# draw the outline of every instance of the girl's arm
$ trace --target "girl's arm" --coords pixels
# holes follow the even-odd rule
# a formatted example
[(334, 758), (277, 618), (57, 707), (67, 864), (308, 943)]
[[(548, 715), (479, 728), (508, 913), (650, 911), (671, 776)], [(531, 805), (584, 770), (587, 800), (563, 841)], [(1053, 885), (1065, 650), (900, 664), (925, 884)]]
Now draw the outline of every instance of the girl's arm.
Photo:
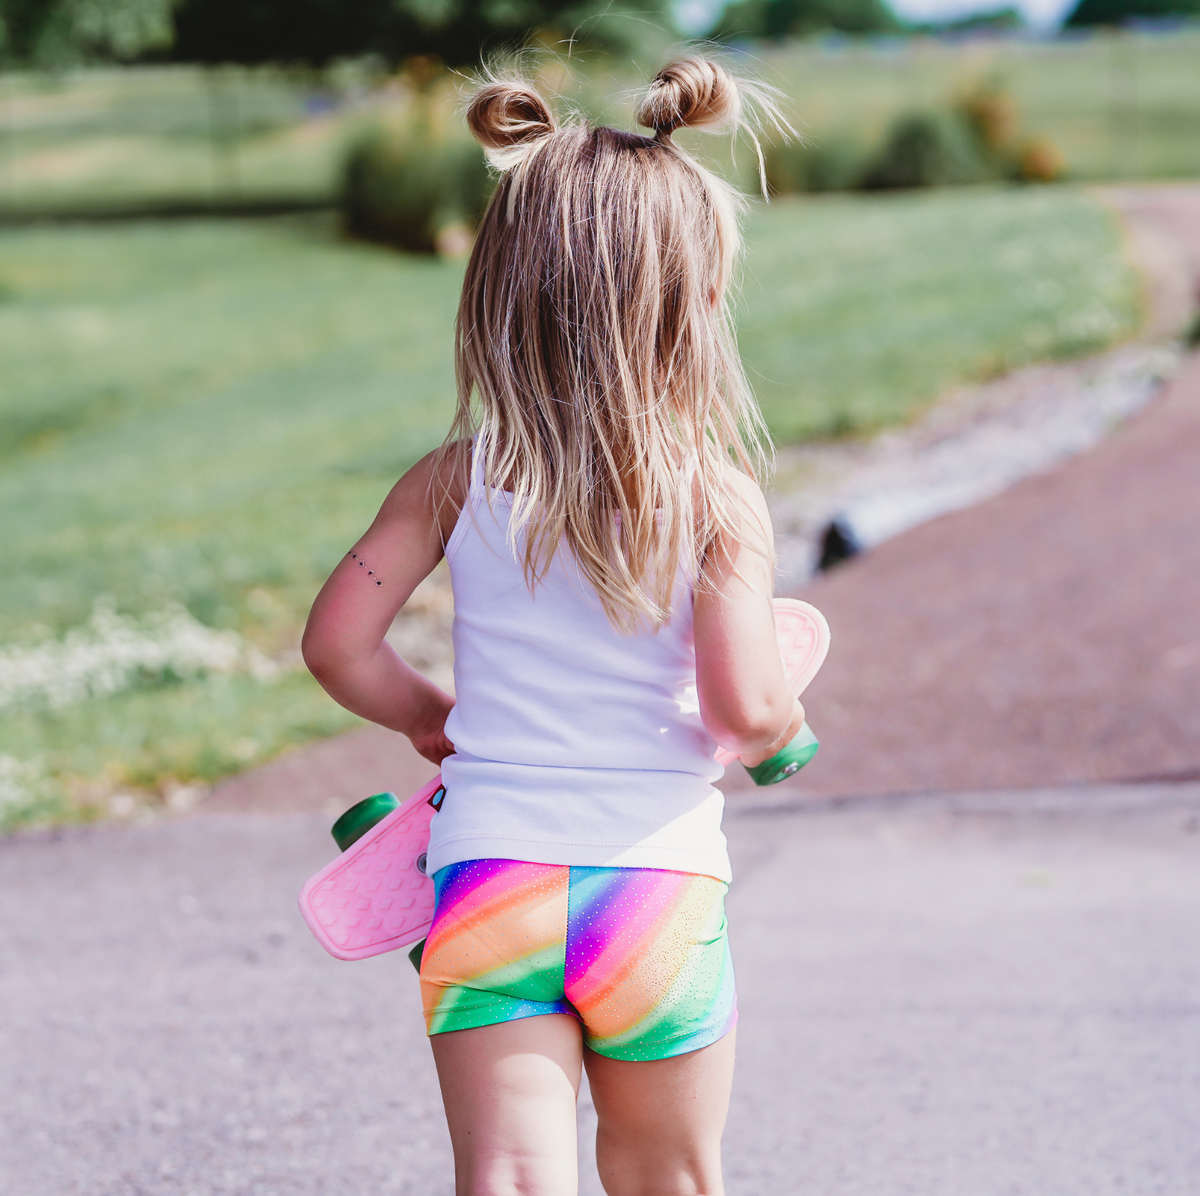
[(719, 546), (705, 559), (703, 584), (697, 587), (694, 603), (694, 629), (700, 711), (706, 728), (719, 745), (737, 754), (749, 768), (768, 759), (794, 739), (804, 720), (804, 708), (790, 692), (777, 643), (772, 607), (773, 587), (773, 533), (765, 498), (753, 480), (737, 472), (731, 478), (743, 512), (738, 542)]
[(454, 750), (443, 729), (454, 700), (402, 660), (384, 638), (395, 617), (421, 580), (437, 565), (464, 499), (450, 455), (442, 476), (436, 477), (433, 453), (416, 464), (393, 488), (369, 529), (333, 571), (314, 602), (301, 644), (305, 662), (322, 687), (340, 704), (360, 716), (407, 735), (421, 755), (438, 764)]

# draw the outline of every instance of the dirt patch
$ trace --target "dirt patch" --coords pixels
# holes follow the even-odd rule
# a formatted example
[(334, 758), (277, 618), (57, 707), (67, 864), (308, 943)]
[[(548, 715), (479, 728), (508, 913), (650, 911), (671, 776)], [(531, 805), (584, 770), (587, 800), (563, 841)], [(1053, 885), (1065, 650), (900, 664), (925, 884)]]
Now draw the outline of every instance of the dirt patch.
[(803, 776), (805, 790), (822, 794), (881, 793), (954, 788), (1015, 787), (1092, 780), (1200, 776), (1200, 473), (1200, 358), (1194, 358), (1162, 399), (1093, 452), (1041, 477), (1030, 478), (990, 502), (923, 525), (823, 577), (801, 591), (826, 613), (834, 633), (834, 649), (805, 699), (824, 749)]

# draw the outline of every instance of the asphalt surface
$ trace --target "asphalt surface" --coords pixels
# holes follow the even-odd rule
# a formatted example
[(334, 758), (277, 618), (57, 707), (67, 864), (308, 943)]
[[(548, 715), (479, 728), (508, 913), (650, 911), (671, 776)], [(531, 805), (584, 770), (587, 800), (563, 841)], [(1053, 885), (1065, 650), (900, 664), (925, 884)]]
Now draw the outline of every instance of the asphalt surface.
[(801, 592), (827, 616), (834, 636), (830, 656), (803, 698), (824, 748), (802, 778), (812, 792), (844, 794), (1152, 779), (1200, 779), (1200, 355), (1194, 354), (1160, 397), (1091, 452), (1045, 474), (1028, 478), (992, 500), (914, 528), (816, 581)]
[[(725, 1142), (730, 1196), (809, 1193), (831, 1196), (1195, 1196), (1200, 1181), (1200, 785), (1090, 788), (733, 809), (727, 824), (737, 874), (729, 902), (741, 1011), (736, 1089)], [(8, 1196), (160, 1196), (451, 1193), (451, 1165), (412, 969), (402, 954), (347, 965), (325, 955), (300, 920), (293, 898), (303, 880), (334, 853), (325, 816), (200, 814), (150, 825), (79, 829), (0, 842), (0, 1057), (6, 1077), (0, 1120), (0, 1190)], [(583, 1193), (598, 1193), (585, 1140)], [(580, 1113), (586, 1139), (592, 1125), (586, 1099)]]

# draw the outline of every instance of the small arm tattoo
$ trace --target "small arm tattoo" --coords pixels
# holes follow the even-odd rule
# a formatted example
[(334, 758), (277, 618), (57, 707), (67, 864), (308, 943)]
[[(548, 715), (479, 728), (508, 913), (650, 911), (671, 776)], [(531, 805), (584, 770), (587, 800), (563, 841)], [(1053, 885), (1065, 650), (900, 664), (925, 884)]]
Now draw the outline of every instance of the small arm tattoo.
[(358, 566), (365, 569), (367, 576), (374, 578), (374, 583), (378, 586), (383, 586), (382, 580), (375, 574), (373, 570), (367, 567), (365, 561), (352, 550), (348, 555), (357, 562)]

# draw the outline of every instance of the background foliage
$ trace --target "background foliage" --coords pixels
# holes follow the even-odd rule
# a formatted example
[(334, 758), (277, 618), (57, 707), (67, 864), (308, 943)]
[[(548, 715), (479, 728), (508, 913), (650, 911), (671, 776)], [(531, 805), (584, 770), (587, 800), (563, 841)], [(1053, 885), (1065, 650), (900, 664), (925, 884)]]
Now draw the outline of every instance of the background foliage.
[(170, 47), (175, 37), (171, 14), (177, 0), (0, 0), (0, 64), (21, 63), (52, 67), (92, 60), (132, 60), (150, 51), (163, 51)]
[(145, 57), (209, 64), (284, 64), (322, 67), (339, 60), (371, 56), (393, 65), (418, 55), (435, 55), (449, 65), (477, 64), (481, 53), (503, 46), (510, 49), (536, 36), (549, 43), (566, 37), (584, 45), (629, 53), (658, 48), (675, 30), (666, 0), (650, 0), (631, 13), (594, 0), (425, 0), (193, 0), (0, 0), (0, 62), (53, 68), (80, 62), (129, 61)]
[(340, 202), (345, 228), (353, 235), (390, 244), (413, 252), (432, 252), (453, 246), (465, 251), (471, 232), (481, 217), (494, 184), (480, 148), (466, 132), (451, 105), (420, 93), (404, 108), (381, 111), (358, 132), (344, 163)]
[[(345, 150), (379, 109), (394, 110), (404, 85), (367, 63), (341, 64), (320, 74), (275, 68), (161, 66), (0, 75), (0, 215), (213, 209), (333, 203), (341, 187)], [(1194, 177), (1200, 157), (1200, 30), (1171, 35), (1119, 32), (1052, 42), (999, 41), (954, 45), (928, 39), (876, 42), (841, 38), (764, 46), (755, 66), (784, 90), (807, 144), (790, 158), (791, 182), (784, 179), (784, 150), (776, 156), (781, 190), (855, 187), (901, 113), (946, 111), (982, 85), (998, 87), (1013, 102), (1014, 149), (1048, 146), (1064, 177), (1077, 180)], [(583, 57), (571, 59), (569, 79), (550, 77), (546, 83), (603, 120), (630, 127), (630, 97), (642, 83), (636, 72)], [(705, 152), (729, 160), (714, 138), (693, 139)], [(750, 155), (742, 152), (738, 165), (748, 186)]]
[(1117, 26), (1140, 20), (1150, 21), (1173, 17), (1200, 17), (1200, 0), (1080, 0), (1066, 17), (1065, 24), (1069, 27), (1082, 27), (1102, 25)]
[(898, 112), (872, 146), (859, 131), (837, 131), (817, 142), (799, 139), (773, 144), (767, 154), (767, 178), (773, 190), (780, 194), (842, 190), (882, 190), (971, 184), (999, 180), (1051, 182), (1061, 174), (1065, 163), (1059, 149), (1046, 138), (1030, 137), (1021, 130), (1016, 105), (1011, 95), (997, 79), (983, 79), (938, 105)]
[(736, 0), (725, 7), (712, 33), (717, 39), (766, 38), (778, 40), (831, 30), (854, 34), (897, 33), (902, 29), (902, 24), (884, 0)]

